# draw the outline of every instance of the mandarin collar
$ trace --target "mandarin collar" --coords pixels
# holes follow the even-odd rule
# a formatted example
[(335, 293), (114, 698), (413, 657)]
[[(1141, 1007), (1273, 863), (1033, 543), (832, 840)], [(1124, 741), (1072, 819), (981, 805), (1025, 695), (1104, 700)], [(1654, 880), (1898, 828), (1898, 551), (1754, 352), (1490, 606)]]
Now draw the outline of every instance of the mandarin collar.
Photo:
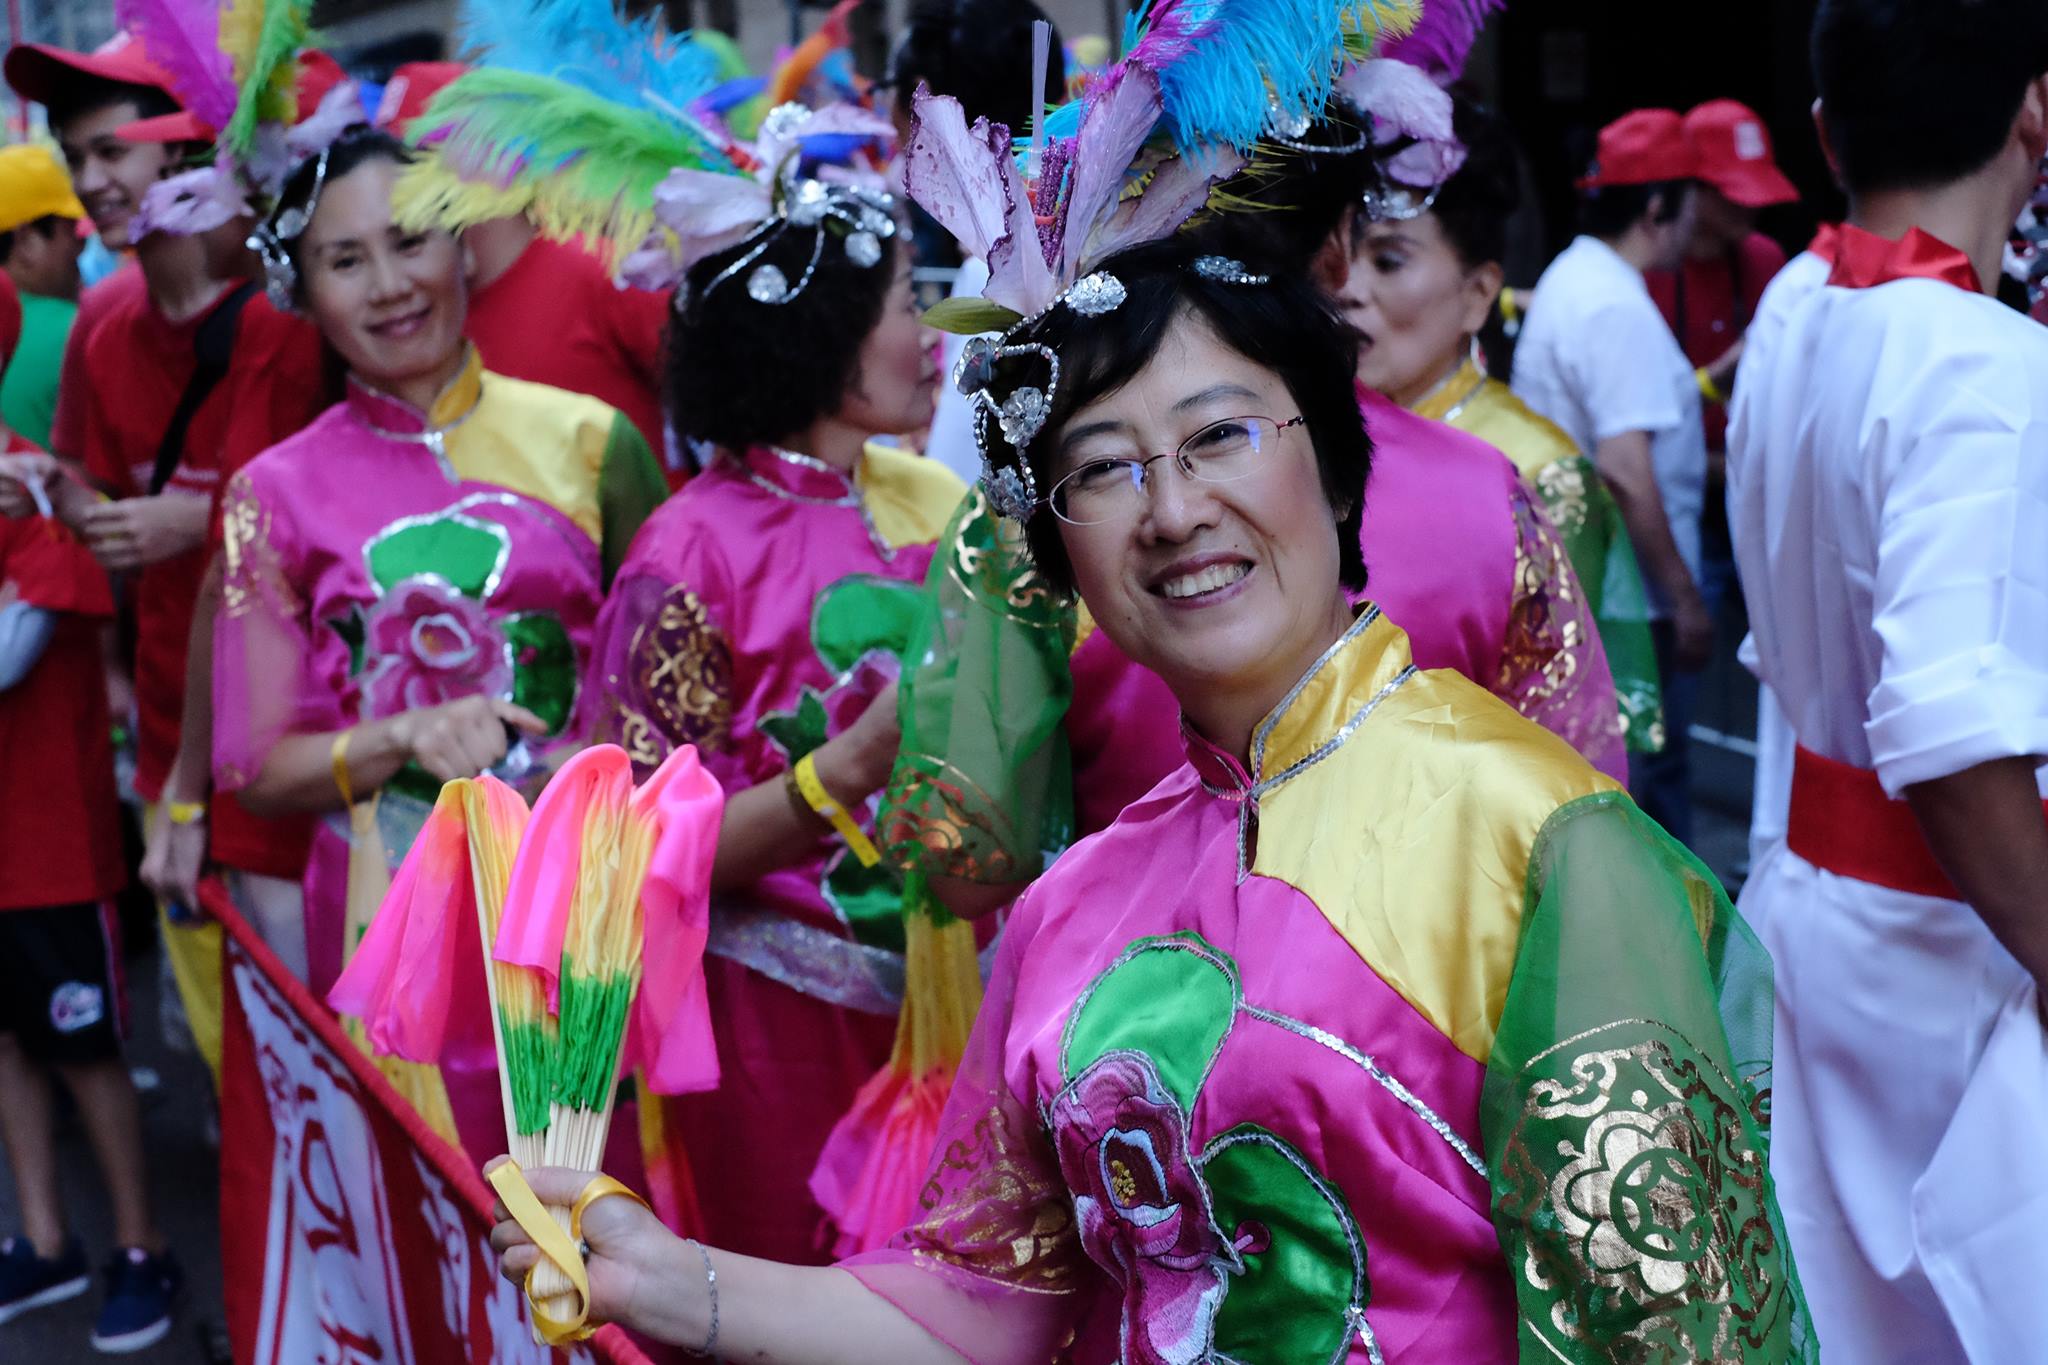
[(1410, 409), (1414, 414), (1427, 419), (1448, 423), (1456, 417), (1485, 384), (1488, 374), (1468, 355), (1454, 371), (1441, 380)]
[(1260, 800), (1337, 751), (1355, 734), (1378, 706), (1416, 672), (1407, 638), (1374, 604), (1366, 604), (1350, 626), (1304, 674), (1253, 731), (1249, 766), (1196, 732), (1183, 715), (1181, 735), (1188, 760), (1209, 795), (1239, 805), (1239, 881), (1248, 875)]
[(738, 460), (740, 467), (754, 482), (803, 500), (844, 501), (850, 506), (859, 499), (858, 473), (850, 477), (815, 457), (766, 445), (749, 448)]
[(437, 395), (426, 411), (350, 375), (345, 396), (352, 414), (376, 432), (402, 438), (445, 432), (458, 425), (473, 412), (481, 398), (484, 373), (480, 355), (473, 343), (465, 342), (464, 364)]

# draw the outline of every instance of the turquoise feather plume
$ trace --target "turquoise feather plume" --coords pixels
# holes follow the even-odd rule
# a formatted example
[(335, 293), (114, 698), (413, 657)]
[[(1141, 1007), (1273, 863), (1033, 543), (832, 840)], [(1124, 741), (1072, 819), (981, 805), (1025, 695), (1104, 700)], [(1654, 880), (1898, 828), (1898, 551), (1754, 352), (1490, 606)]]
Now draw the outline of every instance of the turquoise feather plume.
[(640, 108), (683, 108), (712, 89), (720, 79), (718, 55), (688, 35), (670, 36), (655, 17), (625, 18), (614, 9), (613, 0), (466, 0), (457, 27), (457, 49), (490, 67), (551, 77), (616, 102)]

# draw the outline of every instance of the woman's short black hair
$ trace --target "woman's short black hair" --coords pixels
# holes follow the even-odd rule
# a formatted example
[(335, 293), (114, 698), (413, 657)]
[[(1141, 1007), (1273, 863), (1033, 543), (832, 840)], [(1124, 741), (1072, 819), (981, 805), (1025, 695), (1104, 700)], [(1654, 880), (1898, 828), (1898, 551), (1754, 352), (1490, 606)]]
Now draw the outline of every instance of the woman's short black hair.
[(830, 228), (809, 284), (787, 304), (762, 304), (748, 295), (747, 278), (758, 265), (776, 265), (792, 285), (803, 277), (817, 239), (809, 229), (793, 228), (784, 231), (755, 262), (707, 293), (706, 285), (759, 244), (753, 238), (705, 258), (692, 266), (669, 322), (666, 352), (666, 396), (677, 435), (736, 451), (781, 441), (837, 410), (858, 378), (861, 347), (878, 322), (896, 275), (903, 233), (883, 241), (882, 259), (866, 268), (852, 262)]
[[(1281, 377), (1312, 441), (1326, 496), (1338, 519), (1340, 580), (1352, 592), (1362, 591), (1367, 577), (1359, 539), (1363, 498), (1372, 456), (1355, 386), (1356, 340), (1324, 295), (1299, 272), (1274, 276), (1265, 284), (1233, 284), (1212, 279), (1193, 269), (1200, 246), (1180, 239), (1131, 248), (1104, 260), (1097, 269), (1117, 277), (1128, 293), (1124, 303), (1108, 313), (1088, 318), (1062, 306), (1015, 339), (1048, 345), (1061, 360), (1061, 380), (1042, 434), (1027, 448), (1041, 498), (1050, 494), (1053, 440), (1077, 411), (1126, 385), (1149, 363), (1176, 320), (1185, 314), (1201, 321), (1228, 347)], [(1052, 586), (1071, 595), (1075, 585), (1055, 514), (1043, 506), (1025, 528), (1035, 562)], [(1017, 455), (990, 422), (991, 451), (999, 466), (1016, 462)], [(1295, 413), (1273, 413), (1264, 415), (1285, 421)]]
[(1514, 145), (1503, 121), (1497, 115), (1461, 95), (1454, 95), (1454, 129), (1467, 157), (1458, 171), (1440, 188), (1431, 210), (1444, 236), (1467, 269), (1506, 261), (1508, 223), (1520, 204), (1520, 176)]
[[(1034, 109), (1024, 82), (1035, 21), (1051, 21), (1035, 0), (916, 0), (891, 59), (886, 79), (906, 101), (920, 83), (928, 85), (933, 94), (958, 99), (970, 124), (979, 116), (1008, 128), (1016, 138), (1026, 137)], [(1042, 93), (1045, 108), (1061, 103), (1065, 96), (1064, 60), (1059, 32), (1054, 26)]]
[[(283, 184), (272, 219), (288, 210), (305, 207), (313, 197), (316, 181), (324, 188), (372, 160), (386, 160), (405, 165), (415, 160), (415, 155), (402, 141), (387, 132), (363, 126), (346, 130), (329, 149), (323, 176), (317, 155), (298, 166)], [(304, 304), (305, 276), (300, 253), (303, 235), (289, 240), (285, 245), (296, 272), (294, 291), (297, 303)]]

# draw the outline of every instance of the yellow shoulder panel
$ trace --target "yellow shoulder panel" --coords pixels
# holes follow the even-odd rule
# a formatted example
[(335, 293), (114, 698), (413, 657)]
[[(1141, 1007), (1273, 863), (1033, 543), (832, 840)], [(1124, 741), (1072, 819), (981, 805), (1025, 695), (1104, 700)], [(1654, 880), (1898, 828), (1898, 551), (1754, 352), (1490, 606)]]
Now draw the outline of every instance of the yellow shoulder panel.
[(892, 547), (933, 543), (940, 537), (966, 493), (966, 485), (941, 462), (893, 447), (871, 442), (865, 448), (860, 484), (877, 533)]
[[(1310, 897), (1368, 965), (1467, 1054), (1482, 1063), (1488, 1060), (1518, 947), (1525, 881), (1536, 835), (1556, 808), (1583, 795), (1617, 788), (1561, 741), (1454, 672), (1418, 672), (1393, 691), (1336, 753), (1277, 789), (1262, 802), (1253, 872), (1287, 882)], [(1301, 739), (1332, 734), (1385, 680), (1352, 672), (1352, 685), (1325, 699), (1304, 694), (1296, 708), (1328, 713), (1303, 716)], [(1283, 744), (1277, 731), (1266, 769), (1277, 772), (1302, 744)], [(1366, 669), (1392, 677), (1406, 657), (1404, 639), (1398, 656)]]
[(474, 413), (447, 435), (447, 456), (462, 479), (494, 483), (557, 508), (595, 541), (602, 537), (598, 490), (600, 476), (617, 411), (598, 399), (486, 372), (482, 397)]

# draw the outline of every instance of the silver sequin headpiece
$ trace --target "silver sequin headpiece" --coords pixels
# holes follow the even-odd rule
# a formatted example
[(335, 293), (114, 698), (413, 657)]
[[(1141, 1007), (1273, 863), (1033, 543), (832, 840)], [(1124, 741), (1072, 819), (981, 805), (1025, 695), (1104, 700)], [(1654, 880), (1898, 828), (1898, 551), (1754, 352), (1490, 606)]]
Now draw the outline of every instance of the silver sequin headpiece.
[(295, 313), (298, 275), (291, 256), (291, 245), (305, 232), (316, 210), (325, 185), (332, 146), (318, 152), (311, 190), (304, 204), (275, 212), (252, 231), (245, 244), (260, 257), (263, 266), (266, 293), (270, 302), (281, 312)]
[[(1061, 379), (1061, 363), (1055, 351), (1045, 343), (1019, 339), (1062, 306), (1082, 317), (1099, 317), (1115, 311), (1128, 299), (1128, 289), (1116, 275), (1098, 270), (1074, 281), (1040, 312), (1018, 322), (998, 336), (978, 335), (967, 340), (953, 372), (954, 387), (974, 404), (976, 441), (982, 455), (982, 482), (993, 510), (1020, 523), (1030, 518), (1042, 504), (1027, 451), (1049, 419)], [(1270, 276), (1250, 272), (1241, 261), (1213, 255), (1196, 258), (1189, 266), (1196, 275), (1217, 283), (1258, 287), (1270, 283)], [(1007, 361), (1041, 365), (1042, 370), (999, 397), (996, 386), (998, 366)], [(998, 464), (991, 449), (990, 422), (1016, 456), (1016, 462)]]

